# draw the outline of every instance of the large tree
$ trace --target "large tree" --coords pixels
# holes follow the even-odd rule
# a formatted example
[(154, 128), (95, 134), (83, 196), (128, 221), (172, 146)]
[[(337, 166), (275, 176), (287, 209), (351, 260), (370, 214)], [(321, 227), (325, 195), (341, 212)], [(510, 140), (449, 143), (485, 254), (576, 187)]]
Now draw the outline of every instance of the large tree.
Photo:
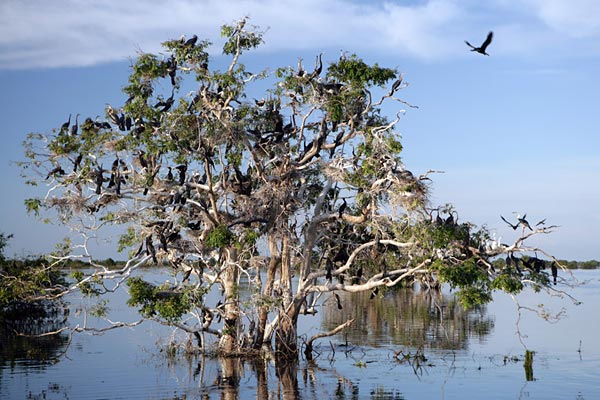
[[(466, 305), (488, 302), (494, 289), (516, 293), (526, 285), (552, 290), (550, 275), (545, 269), (553, 257), (525, 244), (528, 237), (553, 230), (542, 222), (532, 228), (523, 217), (514, 221), (518, 239), (512, 244), (497, 243), (486, 230), (460, 220), (452, 206), (433, 207), (428, 200), (429, 171), (419, 175), (408, 170), (401, 160), (401, 137), (394, 131), (405, 108), (413, 107), (398, 96), (407, 86), (398, 70), (369, 64), (357, 56), (345, 54), (327, 66), (319, 53), (313, 62), (267, 71), (249, 71), (241, 62), (244, 53), (262, 44), (262, 33), (243, 19), (222, 29), (224, 55), (229, 61), (224, 70), (217, 69), (207, 51), (211, 43), (193, 38), (166, 41), (163, 54), (140, 53), (132, 65), (123, 106), (107, 105), (105, 118), (69, 120), (50, 134), (32, 134), (25, 143), (29, 161), (22, 164), (31, 184), (42, 181), (50, 188), (43, 198), (26, 200), (28, 209), (37, 213), (54, 211), (59, 222), (71, 226), (84, 240), (76, 246), (67, 245), (54, 256), (57, 263), (78, 257), (94, 268), (89, 275), (79, 274), (63, 294), (83, 287), (87, 293), (101, 294), (128, 280), (131, 305), (138, 307), (143, 317), (179, 327), (197, 338), (200, 347), (206, 334), (218, 336), (218, 351), (231, 355), (273, 346), (282, 357), (296, 358), (298, 350), (296, 329), (299, 313), (313, 313), (323, 301), (341, 301), (337, 292), (371, 291), (417, 281), (432, 289), (444, 282), (458, 288), (459, 299)], [(117, 271), (101, 263), (89, 253), (89, 239), (114, 234), (113, 225), (124, 229), (118, 241), (119, 251), (128, 251), (127, 260)], [(131, 275), (134, 270), (147, 263), (169, 266), (176, 278), (158, 286)], [(215, 304), (207, 304), (206, 294), (217, 285), (223, 297)], [(239, 288), (240, 280), (250, 281), (251, 293), (244, 299)], [(492, 261), (502, 254), (508, 258), (498, 269)], [(386, 117), (383, 109), (397, 111)], [(556, 262), (550, 271), (557, 276)]]

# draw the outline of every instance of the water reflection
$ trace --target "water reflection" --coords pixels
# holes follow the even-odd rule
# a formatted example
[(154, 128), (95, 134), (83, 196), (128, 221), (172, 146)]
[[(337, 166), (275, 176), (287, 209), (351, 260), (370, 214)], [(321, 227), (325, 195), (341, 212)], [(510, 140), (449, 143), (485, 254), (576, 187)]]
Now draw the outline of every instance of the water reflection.
[[(55, 364), (39, 361), (31, 344), (4, 357), (0, 366), (0, 398), (62, 399), (133, 398), (171, 399), (302, 399), (306, 400), (351, 399), (485, 398), (489, 400), (511, 398), (600, 398), (600, 390), (595, 384), (600, 378), (600, 349), (595, 338), (599, 319), (590, 318), (600, 301), (600, 271), (586, 272), (594, 280), (593, 284), (574, 290), (584, 303), (583, 308), (570, 310), (567, 323), (549, 325), (537, 317), (524, 320), (523, 331), (531, 334), (530, 344), (537, 351), (528, 357), (514, 333), (515, 311), (511, 299), (501, 295), (485, 309), (465, 312), (449, 293), (425, 293), (418, 290), (402, 289), (371, 300), (370, 294), (352, 295), (340, 293), (343, 310), (338, 310), (335, 298), (323, 296), (324, 304), (316, 316), (303, 316), (302, 327), (306, 335), (329, 330), (350, 318), (357, 318), (352, 329), (333, 338), (321, 339), (319, 353), (314, 362), (301, 360), (299, 364), (277, 365), (271, 360), (260, 358), (249, 360), (175, 356), (157, 350), (157, 340), (170, 337), (172, 330), (153, 324), (143, 324), (135, 328), (112, 331), (100, 336), (74, 335), (65, 357)], [(124, 290), (111, 297), (111, 316), (122, 321), (137, 320), (136, 311), (124, 305), (128, 294)], [(421, 345), (427, 360), (422, 373), (417, 375), (410, 363), (400, 362), (393, 356), (399, 349), (414, 355)], [(66, 337), (47, 337), (53, 342), (43, 346), (47, 351), (46, 360), (57, 357), (66, 344)], [(330, 342), (350, 342), (353, 350), (332, 352)], [(0, 345), (5, 349), (18, 344), (1, 336)], [(550, 304), (551, 299), (541, 299), (536, 295), (532, 300)], [(69, 317), (71, 325), (81, 317), (72, 313)], [(143, 271), (150, 276), (158, 271)]]
[(336, 302), (326, 301), (321, 325), (326, 332), (351, 318), (355, 318), (355, 323), (342, 334), (344, 339), (356, 345), (374, 347), (389, 345), (399, 345), (415, 347), (425, 347), (429, 349), (458, 350), (467, 349), (469, 338), (476, 338), (481, 341), (494, 329), (494, 317), (486, 315), (486, 308), (483, 306), (473, 310), (465, 311), (452, 294), (435, 291), (423, 291), (416, 288), (405, 288), (389, 292), (383, 297), (373, 297), (368, 293), (340, 294), (343, 307), (340, 311)]
[(36, 337), (32, 335), (40, 335), (48, 332), (57, 331), (66, 325), (67, 317), (62, 303), (52, 304), (42, 302), (20, 307), (17, 313), (6, 309), (4, 314), (0, 316), (0, 374), (3, 366), (35, 366), (36, 370), (55, 362), (64, 353), (69, 339), (66, 335), (60, 334)]

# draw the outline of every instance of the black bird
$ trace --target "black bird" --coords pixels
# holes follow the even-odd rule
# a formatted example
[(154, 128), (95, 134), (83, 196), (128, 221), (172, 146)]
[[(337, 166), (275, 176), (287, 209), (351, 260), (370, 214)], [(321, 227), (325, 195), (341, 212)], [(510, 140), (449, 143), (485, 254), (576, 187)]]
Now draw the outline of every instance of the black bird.
[(167, 179), (170, 181), (172, 181), (173, 180), (172, 167), (168, 167)]
[(553, 282), (555, 286), (557, 283), (557, 279), (558, 271), (557, 269), (556, 262), (552, 262), (551, 265), (551, 271), (553, 278)]
[(179, 171), (179, 185), (183, 185), (185, 182), (186, 173), (187, 169), (187, 165), (183, 164), (176, 167)]
[(344, 130), (340, 130), (340, 131), (336, 136), (335, 140), (334, 141), (334, 147), (331, 148), (330, 153), (330, 158), (333, 158), (333, 156), (337, 147), (339, 146), (342, 139), (344, 135)]
[(62, 124), (60, 131), (61, 133), (65, 132), (65, 134), (68, 130), (70, 124), (71, 118), (71, 113), (68, 118), (68, 121)]
[(488, 55), (490, 54), (486, 53), (486, 49), (490, 44), (492, 41), (493, 36), (493, 32), (491, 31), (490, 31), (487, 36), (485, 40), (481, 45), (480, 47), (476, 47), (472, 45), (467, 41), (465, 39), (465, 43), (470, 47), (471, 47), (471, 51), (474, 51), (484, 55), (490, 56)]
[(104, 171), (101, 165), (97, 169), (95, 178), (96, 188), (95, 193), (97, 194), (101, 194), (102, 187), (103, 181), (104, 183), (103, 171)]
[(73, 163), (74, 164), (73, 171), (75, 173), (79, 167), (81, 163), (83, 156), (80, 152), (79, 154)]
[(152, 242), (152, 236), (150, 235), (146, 238), (145, 243), (146, 241), (146, 248), (149, 255), (151, 255), (154, 263), (157, 264), (157, 262), (156, 251)]
[(514, 230), (516, 230), (517, 229), (519, 225), (518, 223), (514, 225), (509, 222), (501, 215), (501, 219), (506, 223)]
[(403, 80), (403, 77), (401, 73), (399, 77), (395, 82), (394, 82), (389, 93), (388, 92), (388, 96), (392, 96), (395, 92), (400, 86)]
[(342, 218), (344, 212), (347, 207), (347, 203), (344, 197), (343, 199), (343, 203), (339, 208), (338, 212), (339, 216), (339, 218)]
[(78, 118), (79, 114), (77, 114), (76, 117), (74, 125), (71, 128), (70, 132), (70, 136), (76, 136), (78, 132)]
[(322, 54), (324, 53), (320, 53), (315, 59), (315, 68), (313, 72), (310, 77), (310, 79), (312, 79), (320, 75), (322, 71), (323, 64), (322, 63)]
[(335, 293), (333, 293), (337, 303), (337, 308), (340, 310), (342, 310), (342, 304), (340, 298), (338, 294), (334, 292)]
[(332, 281), (332, 274), (333, 266), (333, 262), (328, 258), (326, 262), (326, 276), (325, 276), (327, 281), (330, 282)]
[(61, 175), (65, 175), (65, 172), (61, 166), (60, 165), (56, 167), (49, 172), (46, 178), (46, 180), (50, 178), (50, 176), (53, 176), (57, 174)]
[(192, 47), (195, 46), (196, 43), (198, 38), (196, 34), (194, 34), (191, 38), (186, 41), (185, 40), (184, 46), (188, 47)]
[(377, 296), (379, 292), (379, 287), (375, 287), (372, 291), (370, 295), (370, 300), (371, 300)]
[(524, 214), (523, 217), (518, 217), (518, 222), (526, 228), (528, 228), (531, 232), (532, 230), (532, 229), (530, 225), (526, 219), (526, 214)]

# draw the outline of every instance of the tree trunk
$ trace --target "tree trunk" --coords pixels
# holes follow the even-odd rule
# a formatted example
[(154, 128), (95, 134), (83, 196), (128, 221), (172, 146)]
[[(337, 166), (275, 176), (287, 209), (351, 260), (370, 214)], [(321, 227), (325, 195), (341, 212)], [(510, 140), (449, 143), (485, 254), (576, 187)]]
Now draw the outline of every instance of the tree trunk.
[(224, 292), (224, 317), (223, 334), (219, 343), (219, 350), (222, 354), (229, 355), (237, 352), (237, 342), (239, 319), (238, 282), (238, 269), (236, 265), (237, 257), (237, 251), (233, 248), (229, 248), (229, 257), (226, 261), (225, 268), (221, 276)]
[[(275, 280), (277, 266), (280, 261), (280, 256), (274, 236), (269, 236), (268, 242), (270, 254), (270, 258), (265, 285), (262, 294), (264, 298), (268, 298), (272, 297), (272, 293)], [(260, 349), (263, 344), (265, 332), (265, 328), (267, 323), (270, 306), (267, 304), (262, 304), (259, 309), (259, 313), (257, 331), (253, 347), (256, 349)]]

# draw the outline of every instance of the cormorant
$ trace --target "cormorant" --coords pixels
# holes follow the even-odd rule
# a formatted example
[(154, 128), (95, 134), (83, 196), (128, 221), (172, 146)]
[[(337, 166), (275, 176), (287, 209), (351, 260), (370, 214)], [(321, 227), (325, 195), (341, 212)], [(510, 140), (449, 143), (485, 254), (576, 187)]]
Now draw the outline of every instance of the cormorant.
[(337, 308), (340, 310), (342, 310), (343, 307), (342, 306), (341, 300), (338, 294), (334, 292), (335, 293), (333, 293), (337, 303)]
[(344, 197), (343, 199), (343, 203), (339, 208), (338, 212), (339, 216), (339, 218), (342, 218), (344, 212), (347, 207), (347, 203)]
[(76, 114), (76, 117), (74, 125), (71, 128), (70, 132), (70, 136), (76, 136), (78, 132), (78, 118), (79, 114)]
[(519, 224), (516, 224), (514, 225), (509, 222), (501, 215), (501, 219), (506, 223), (514, 230), (516, 230), (518, 228)]
[(524, 214), (523, 217), (518, 217), (518, 222), (526, 228), (527, 228), (531, 231), (533, 231), (530, 225), (526, 219), (526, 214)]
[(83, 153), (79, 153), (79, 154), (73, 163), (74, 164), (73, 171), (74, 173), (78, 171), (77, 170), (81, 163), (83, 155), (81, 154)]
[(65, 172), (60, 165), (56, 167), (49, 172), (46, 178), (46, 180), (49, 179), (50, 176), (53, 176), (57, 174), (61, 175), (65, 175)]
[(195, 46), (196, 43), (198, 38), (196, 34), (194, 34), (191, 38), (186, 41), (185, 40), (184, 46), (188, 47), (192, 47)]
[(95, 193), (97, 194), (101, 194), (102, 185), (104, 181), (103, 172), (104, 171), (101, 165), (99, 165), (97, 170), (96, 173), (95, 179), (96, 187)]
[(183, 164), (176, 167), (179, 171), (179, 185), (183, 185), (185, 182), (186, 173), (187, 169), (187, 165), (185, 164)]
[(485, 40), (480, 47), (476, 47), (472, 45), (467, 41), (465, 39), (465, 43), (470, 47), (471, 47), (471, 51), (474, 51), (484, 55), (490, 56), (488, 55), (490, 54), (486, 53), (486, 48), (488, 47), (492, 40), (493, 36), (493, 32), (491, 31), (490, 31), (487, 36)]
[(553, 261), (551, 264), (551, 271), (553, 278), (553, 282), (555, 286), (557, 283), (557, 278), (558, 272), (556, 264), (557, 263)]
[(327, 281), (330, 282), (332, 281), (332, 275), (333, 265), (332, 261), (328, 258), (327, 257), (326, 264), (326, 276), (325, 276)]
[(61, 126), (60, 133), (67, 132), (67, 131), (69, 127), (71, 119), (71, 114), (69, 114), (68, 121), (62, 124)]
[(400, 74), (399, 78), (394, 82), (388, 94), (388, 96), (392, 96), (395, 92), (400, 86), (403, 80), (403, 76), (404, 75)]
[(173, 180), (172, 167), (169, 166), (168, 169), (167, 178), (170, 182), (171, 181)]

